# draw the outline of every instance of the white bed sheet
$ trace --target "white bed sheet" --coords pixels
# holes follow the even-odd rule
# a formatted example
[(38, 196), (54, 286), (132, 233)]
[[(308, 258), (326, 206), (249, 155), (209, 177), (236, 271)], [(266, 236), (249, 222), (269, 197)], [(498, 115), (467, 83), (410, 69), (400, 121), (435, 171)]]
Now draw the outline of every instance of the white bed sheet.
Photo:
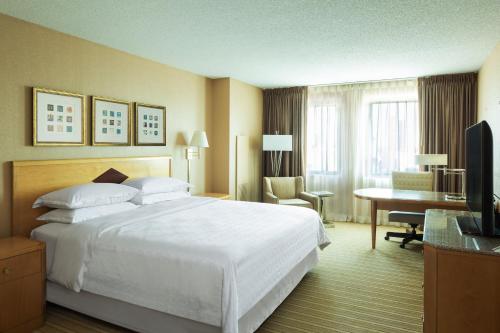
[(222, 332), (238, 332), (238, 320), (261, 299), (308, 254), (317, 246), (324, 247), (330, 243), (318, 214), (311, 209), (274, 205), (220, 200), (193, 197), (139, 208), (133, 211), (100, 218), (60, 229), (48, 278), (76, 291), (82, 290), (212, 325), (222, 327)]
[[(77, 293), (48, 280), (47, 285), (47, 300), (51, 302), (108, 322), (124, 327), (137, 332), (148, 333), (162, 333), (166, 332), (185, 333), (221, 333), (221, 328), (187, 319), (102, 296), (82, 291)], [(256, 331), (261, 325), (294, 289), (306, 273), (316, 265), (319, 259), (316, 248), (305, 258), (261, 300), (238, 321), (239, 333), (251, 333)]]
[(57, 242), (59, 235), (68, 225), (63, 223), (48, 223), (35, 229), (31, 233), (31, 238), (34, 239), (45, 242), (46, 248), (46, 271), (50, 272), (52, 267), (53, 259)]

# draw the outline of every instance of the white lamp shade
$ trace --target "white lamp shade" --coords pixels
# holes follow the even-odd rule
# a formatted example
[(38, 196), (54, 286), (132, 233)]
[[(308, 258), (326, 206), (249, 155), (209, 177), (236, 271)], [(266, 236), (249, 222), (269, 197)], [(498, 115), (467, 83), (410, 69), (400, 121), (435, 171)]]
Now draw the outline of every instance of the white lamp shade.
[(446, 154), (419, 154), (415, 156), (415, 160), (417, 165), (439, 166), (444, 165), (448, 165), (448, 155)]
[(263, 151), (292, 151), (292, 135), (263, 135)]
[(206, 133), (205, 131), (195, 131), (192, 137), (190, 142), (190, 146), (195, 147), (204, 148), (208, 148), (209, 146), (207, 138)]

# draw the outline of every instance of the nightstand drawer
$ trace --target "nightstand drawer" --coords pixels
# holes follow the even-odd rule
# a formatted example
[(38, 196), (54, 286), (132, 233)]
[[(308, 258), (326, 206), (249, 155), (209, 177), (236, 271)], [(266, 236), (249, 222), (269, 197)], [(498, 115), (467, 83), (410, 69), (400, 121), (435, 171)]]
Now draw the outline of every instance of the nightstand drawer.
[(6, 259), (0, 261), (0, 283), (2, 283), (20, 278), (29, 275), (42, 271), (41, 262), (42, 264), (41, 255), (41, 250), (32, 252), (16, 256)]
[(38, 273), (1, 284), (0, 285), (0, 332), (29, 332), (33, 331), (22, 328), (24, 324), (30, 327), (30, 321), (40, 322), (35, 327), (39, 326), (43, 320), (44, 304), (44, 290), (43, 286), (44, 282), (42, 273)]

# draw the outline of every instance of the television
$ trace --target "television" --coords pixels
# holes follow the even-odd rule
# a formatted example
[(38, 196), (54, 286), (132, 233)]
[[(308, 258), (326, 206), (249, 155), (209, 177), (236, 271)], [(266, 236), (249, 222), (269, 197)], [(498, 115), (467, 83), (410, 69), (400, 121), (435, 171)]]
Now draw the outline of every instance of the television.
[[(496, 235), (493, 190), (493, 138), (491, 128), (485, 120), (466, 129), (466, 202), (468, 209), (471, 213), (472, 217), (468, 222), (471, 233), (478, 234), (484, 236), (492, 236)], [(465, 221), (459, 221), (462, 229), (464, 226)]]

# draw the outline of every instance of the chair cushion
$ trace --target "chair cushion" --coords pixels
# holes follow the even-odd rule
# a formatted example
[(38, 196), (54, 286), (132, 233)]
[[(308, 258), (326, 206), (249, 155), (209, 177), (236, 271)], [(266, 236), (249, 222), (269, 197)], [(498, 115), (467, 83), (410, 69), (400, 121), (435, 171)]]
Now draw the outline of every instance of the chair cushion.
[(276, 196), (281, 199), (291, 199), (296, 198), (297, 194), (296, 192), (295, 177), (272, 177), (271, 180), (272, 193)]
[(313, 208), (313, 206), (310, 202), (300, 199), (285, 199), (281, 200), (281, 198), (278, 203), (281, 205), (286, 205), (297, 206), (302, 207)]
[(409, 212), (399, 211), (391, 211), (388, 215), (388, 220), (391, 222), (401, 222), (411, 224), (424, 224), (425, 217), (424, 213)]

